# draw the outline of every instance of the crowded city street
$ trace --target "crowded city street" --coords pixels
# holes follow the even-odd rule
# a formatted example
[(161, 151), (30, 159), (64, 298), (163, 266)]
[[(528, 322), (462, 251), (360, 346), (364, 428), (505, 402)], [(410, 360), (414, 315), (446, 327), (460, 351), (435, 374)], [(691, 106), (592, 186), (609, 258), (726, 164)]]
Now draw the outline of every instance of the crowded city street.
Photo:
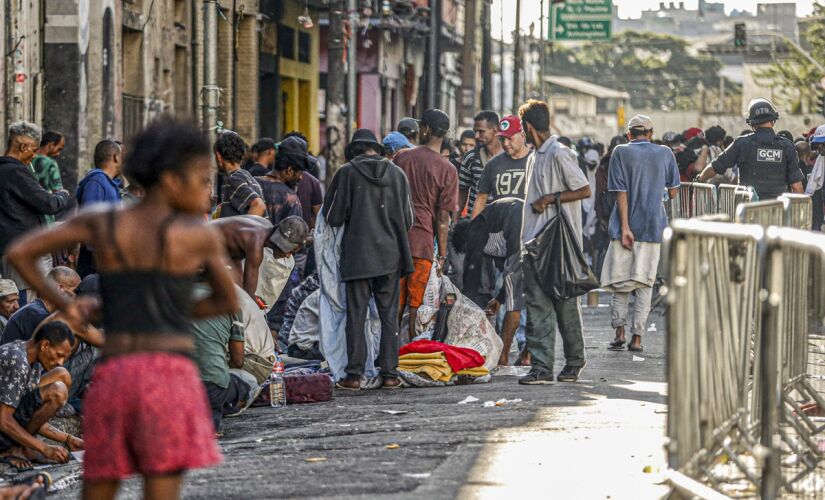
[(162, 0), (8, 0), (0, 3), (0, 397), (0, 499), (502, 499), (825, 499), (825, 4), (818, 0)]

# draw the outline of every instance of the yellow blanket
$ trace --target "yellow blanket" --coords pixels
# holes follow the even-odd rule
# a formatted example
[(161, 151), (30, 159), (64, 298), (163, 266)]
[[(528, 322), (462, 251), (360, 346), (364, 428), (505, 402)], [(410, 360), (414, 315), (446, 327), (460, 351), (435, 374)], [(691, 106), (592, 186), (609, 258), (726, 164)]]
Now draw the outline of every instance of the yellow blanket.
[(399, 357), (399, 362), (398, 369), (404, 371), (426, 376), (432, 380), (442, 382), (449, 382), (453, 376), (453, 372), (446, 360), (443, 352), (437, 352), (435, 353), (413, 353), (404, 355)]

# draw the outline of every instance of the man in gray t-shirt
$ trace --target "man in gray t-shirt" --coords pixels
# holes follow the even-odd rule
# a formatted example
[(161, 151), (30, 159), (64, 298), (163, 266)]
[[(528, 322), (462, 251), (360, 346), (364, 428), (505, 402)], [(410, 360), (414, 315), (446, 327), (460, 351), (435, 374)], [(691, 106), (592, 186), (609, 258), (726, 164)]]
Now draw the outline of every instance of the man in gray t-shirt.
[(526, 192), (526, 170), (528, 161), (531, 155), (519, 118), (515, 116), (507, 116), (500, 121), (499, 131), (497, 135), (502, 144), (505, 154), (500, 154), (490, 160), (485, 166), (478, 183), (477, 194), (472, 214), (474, 218), (483, 211), (488, 203), (503, 198), (516, 198), (524, 200)]
[[(574, 229), (580, 248), (582, 244), (582, 223), (581, 200), (589, 198), (591, 192), (589, 182), (579, 167), (576, 154), (557, 140), (549, 131), (550, 115), (548, 105), (543, 101), (529, 100), (519, 111), (528, 140), (537, 147), (527, 166), (527, 190), (523, 213), (522, 242), (526, 243), (536, 237), (551, 219), (557, 216), (555, 205), (557, 199), (561, 201), (563, 211)], [(578, 298), (556, 301), (543, 291), (536, 278), (538, 274), (531, 259), (525, 255), (523, 264), (524, 274), (524, 295), (527, 312), (527, 345), (532, 361), (531, 371), (519, 381), (520, 385), (553, 384), (553, 367), (555, 356), (555, 332), (557, 325), (561, 334), (567, 363), (557, 377), (559, 381), (573, 382), (577, 380), (586, 363), (582, 333), (581, 313)]]

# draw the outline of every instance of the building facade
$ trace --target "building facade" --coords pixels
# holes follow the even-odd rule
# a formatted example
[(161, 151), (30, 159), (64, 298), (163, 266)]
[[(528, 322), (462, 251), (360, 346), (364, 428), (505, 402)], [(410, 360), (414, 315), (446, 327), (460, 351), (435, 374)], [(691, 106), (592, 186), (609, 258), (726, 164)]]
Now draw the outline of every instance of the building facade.
[[(160, 113), (169, 113), (202, 123), (204, 52), (204, 8), (215, 3), (198, 0), (8, 0), (0, 3), (0, 44), (6, 57), (0, 59), (0, 96), (3, 102), (0, 112), (0, 142), (4, 146), (8, 124), (24, 119), (64, 133), (68, 141), (59, 162), (68, 188), (72, 189), (83, 172), (91, 167), (94, 145), (105, 137), (126, 141)], [(234, 0), (218, 2), (217, 46), (219, 101), (218, 120), (223, 128), (236, 131), (251, 143), (264, 133), (276, 139), (285, 132), (295, 130), (305, 133), (313, 149), (318, 147), (319, 27), (300, 25), (299, 17), (306, 13), (317, 20), (317, 9), (297, 0)]]

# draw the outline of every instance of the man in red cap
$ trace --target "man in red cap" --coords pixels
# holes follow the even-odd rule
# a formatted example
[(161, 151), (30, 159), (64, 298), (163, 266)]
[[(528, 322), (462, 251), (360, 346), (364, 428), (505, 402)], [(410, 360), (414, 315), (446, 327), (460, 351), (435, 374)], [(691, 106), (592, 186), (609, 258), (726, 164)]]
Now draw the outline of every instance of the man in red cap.
[(479, 179), (477, 196), (472, 213), (473, 218), (477, 217), (485, 208), (488, 203), (504, 197), (512, 197), (524, 200), (526, 192), (526, 168), (530, 153), (520, 119), (512, 114), (501, 119), (499, 126), (498, 138), (502, 145), (505, 154), (496, 156), (488, 161)]

